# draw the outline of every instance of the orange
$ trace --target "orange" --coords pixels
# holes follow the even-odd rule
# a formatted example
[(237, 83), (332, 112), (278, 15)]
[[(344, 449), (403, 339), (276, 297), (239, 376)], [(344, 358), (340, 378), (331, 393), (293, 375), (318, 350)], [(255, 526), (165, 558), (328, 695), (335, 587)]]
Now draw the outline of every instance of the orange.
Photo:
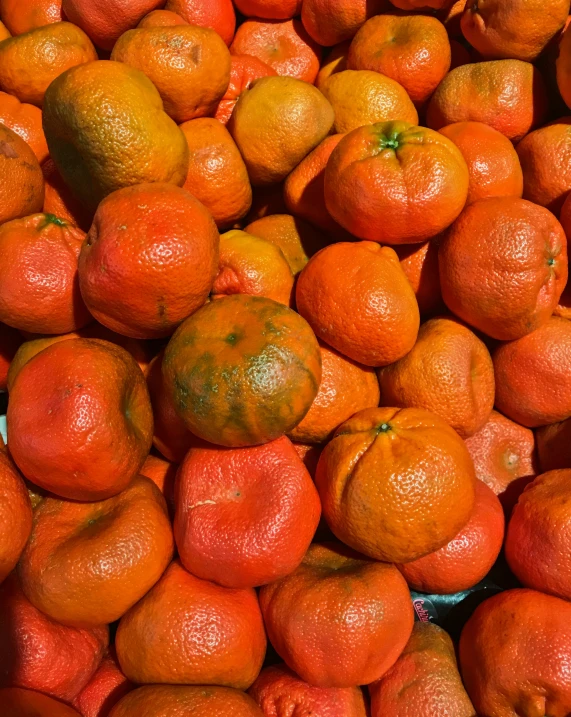
[(301, 10), (301, 19), (306, 30), (315, 41), (324, 46), (333, 46), (343, 41), (352, 39), (361, 26), (372, 16), (388, 11), (391, 6), (387, 0), (328, 0), (304, 0)]
[(570, 658), (569, 646), (571, 638), (571, 605), (566, 601), (528, 589), (513, 589), (497, 594), (481, 603), (466, 624), (461, 635), (459, 655), (462, 675), (468, 693), (478, 715), (492, 714), (496, 717), (512, 717), (518, 712), (529, 715), (564, 715), (571, 710), (571, 691), (567, 666)]
[(453, 539), (438, 550), (409, 563), (398, 566), (409, 586), (414, 590), (427, 593), (452, 594), (467, 590), (481, 581), (493, 566), (501, 550), (504, 537), (504, 512), (501, 503), (492, 490), (479, 479), (475, 484), (475, 502), (473, 510), (467, 523)]
[(27, 0), (25, 3), (20, 0), (0, 0), (0, 14), (5, 24), (12, 35), (19, 35), (35, 28), (62, 21), (62, 0)]
[(244, 90), (250, 89), (254, 81), (262, 77), (277, 75), (276, 71), (260, 59), (247, 54), (241, 55), (231, 55), (230, 81), (225, 93), (218, 104), (214, 115), (216, 119), (226, 125), (229, 121), (235, 106), (240, 96)]
[[(123, 187), (146, 182), (168, 182), (181, 186), (186, 178), (188, 167), (188, 147), (183, 133), (163, 110), (163, 104), (157, 89), (143, 73), (122, 63), (109, 61), (98, 61), (76, 67), (60, 75), (50, 86), (45, 98), (43, 122), (51, 156), (64, 180), (83, 204), (94, 211), (101, 200), (112, 192)], [(106, 107), (105, 118), (101, 114), (101, 104)]]
[(174, 516), (174, 486), (178, 465), (153, 454), (149, 454), (140, 470), (140, 475), (145, 476), (152, 480), (159, 489), (165, 498), (170, 516)]
[[(348, 57), (348, 68), (356, 70), (373, 70), (394, 79), (403, 86), (413, 102), (421, 104), (427, 101), (449, 70), (451, 61), (451, 49), (446, 29), (438, 19), (425, 15), (406, 15), (395, 13), (375, 16), (369, 19), (357, 33), (351, 44)], [(403, 116), (394, 119), (407, 119)]]
[(346, 133), (365, 125), (394, 120), (402, 120), (416, 125), (418, 121), (418, 114), (411, 100), (402, 85), (388, 77), (373, 71), (348, 69), (333, 74), (321, 83), (320, 89), (330, 102), (335, 112), (335, 132)]
[(258, 80), (250, 89), (243, 92), (238, 101), (229, 123), (229, 128), (244, 159), (253, 185), (274, 184), (283, 180), (299, 163), (312, 150), (328, 135), (334, 123), (334, 111), (330, 104), (315, 87), (292, 77), (266, 77)]
[(34, 29), (0, 43), (0, 88), (4, 91), (16, 96), (21, 102), (42, 106), (45, 93), (50, 83), (65, 71), (75, 66), (97, 60), (97, 54), (89, 38), (80, 28), (68, 22), (59, 22)]
[(0, 708), (4, 717), (81, 717), (78, 712), (65, 704), (38, 692), (19, 688), (6, 688), (0, 690)]
[[(31, 538), (20, 559), (19, 574), (24, 592), (33, 605), (59, 623), (79, 627), (91, 627), (116, 621), (144, 596), (159, 579), (171, 560), (173, 552), (173, 538), (165, 500), (151, 479), (139, 476), (119, 495), (101, 502), (81, 503), (46, 497), (34, 512), (34, 525)], [(121, 550), (114, 551), (115, 546), (121, 546)]]
[[(12, 387), (7, 419), (11, 454), (24, 476), (39, 486), (65, 498), (86, 501), (102, 500), (117, 494), (127, 487), (142, 465), (150, 449), (152, 438), (152, 413), (144, 376), (130, 354), (116, 345), (96, 339), (72, 339), (51, 345), (28, 362), (20, 371)], [(49, 422), (50, 431), (46, 432), (45, 427)]]
[(86, 209), (74, 195), (61, 176), (52, 159), (48, 158), (42, 165), (41, 169), (44, 177), (45, 187), (43, 210), (44, 214), (51, 214), (87, 232), (91, 225), (94, 212)]
[(255, 56), (274, 69), (278, 75), (291, 77), (313, 83), (316, 78), (320, 68), (321, 48), (308, 34), (300, 21), (296, 19), (276, 20), (247, 19), (238, 29), (230, 49), (233, 54), (241, 55), (245, 54)]
[(48, 157), (48, 149), (42, 126), (42, 111), (33, 105), (22, 103), (14, 96), (0, 92), (0, 122), (24, 139), (34, 152), (39, 163), (42, 164)]
[(445, 421), (429, 411), (413, 408), (378, 408), (361, 411), (340, 426), (321, 455), (316, 473), (316, 484), (320, 494), (324, 516), (333, 533), (346, 544), (374, 559), (390, 562), (409, 562), (441, 548), (454, 538), (467, 523), (474, 507), (475, 477), (472, 461), (463, 441)]
[(81, 246), (85, 236), (84, 232), (52, 215), (46, 214), (36, 214), (20, 219), (15, 219), (0, 226), (0, 252), (4, 259), (0, 266), (0, 320), (18, 329), (37, 333), (60, 334), (73, 331), (87, 325), (92, 319), (80, 296), (77, 264)]
[(547, 322), (531, 333), (517, 340), (500, 345), (493, 354), (496, 379), (496, 405), (497, 409), (519, 424), (532, 428), (562, 421), (571, 416), (571, 322), (558, 317), (552, 317)]
[(266, 637), (256, 593), (253, 589), (229, 589), (192, 576), (176, 560), (167, 569), (159, 581), (120, 621), (116, 636), (116, 650), (122, 670), (129, 679), (137, 683), (208, 684), (245, 689), (251, 685), (260, 671), (266, 648)]
[(318, 228), (340, 237), (344, 231), (333, 219), (325, 206), (324, 187), (324, 180), (325, 170), (329, 157), (344, 135), (340, 134), (335, 134), (326, 138), (311, 152), (300, 163), (289, 175), (284, 184), (284, 199), (287, 207), (295, 216), (303, 218)]
[(99, 0), (95, 3), (91, 0), (62, 0), (62, 9), (68, 20), (84, 30), (96, 46), (110, 51), (119, 37), (126, 31), (136, 26), (139, 21), (148, 13), (164, 4), (162, 0), (131, 0), (126, 4), (121, 0)]
[(347, 40), (332, 47), (322, 62), (321, 67), (315, 82), (316, 86), (321, 90), (325, 81), (333, 74), (343, 71), (347, 69), (347, 57), (351, 41)]
[(220, 251), (219, 270), (212, 287), (213, 298), (221, 298), (227, 295), (242, 294), (265, 297), (289, 306), (291, 302), (294, 279), (290, 266), (280, 248), (274, 243), (239, 230), (231, 230), (220, 237)]
[(0, 125), (0, 224), (41, 211), (44, 199), (44, 182), (42, 172), (36, 157), (30, 146), (20, 136), (3, 124)]
[(534, 203), (546, 207), (558, 217), (564, 202), (571, 189), (571, 171), (568, 166), (571, 161), (571, 117), (565, 117), (529, 134), (517, 145), (517, 151), (523, 171), (524, 188), (523, 196)]
[(303, 443), (321, 443), (329, 438), (336, 428), (358, 411), (378, 406), (380, 397), (379, 386), (374, 370), (350, 360), (324, 344), (321, 344), (322, 378), (317, 395), (304, 419), (289, 433), (290, 439)]
[(425, 409), (438, 415), (448, 423), (464, 438), (474, 434), (486, 423), (493, 408), (495, 391), (493, 362), (484, 343), (464, 325), (453, 318), (434, 318), (423, 324), (420, 328), (416, 344), (409, 353), (398, 361), (379, 370), (379, 378), (382, 405)]
[(216, 444), (233, 447), (262, 444), (279, 437), (294, 428), (306, 414), (317, 393), (321, 377), (321, 358), (317, 341), (308, 323), (300, 316), (285, 306), (267, 298), (243, 295), (233, 295), (209, 303), (184, 322), (174, 335), (166, 348), (163, 364), (163, 373), (167, 392), (174, 402), (177, 412), (191, 431), (201, 438)]
[(226, 91), (230, 76), (230, 56), (227, 48), (220, 36), (211, 29), (188, 25), (142, 28), (127, 31), (115, 43), (110, 60), (121, 62), (142, 71), (155, 85), (163, 101), (165, 112), (178, 123), (211, 114)]
[(414, 293), (400, 266), (394, 250), (372, 242), (340, 242), (324, 248), (313, 257), (299, 276), (296, 289), (297, 310), (309, 323), (318, 337), (345, 356), (367, 366), (380, 366), (392, 363), (406, 354), (414, 346), (419, 326), (419, 312)]
[(522, 139), (529, 131), (543, 122), (547, 111), (547, 97), (545, 84), (538, 70), (529, 63), (513, 59), (488, 62), (478, 62), (460, 66), (448, 73), (433, 95), (428, 106), (426, 121), (429, 128), (438, 129), (453, 123), (465, 121), (477, 121), (488, 125), (515, 141)]
[(568, 282), (561, 296), (558, 304), (554, 311), (554, 316), (559, 316), (567, 319), (571, 319), (571, 284)]
[(539, 0), (475, 0), (467, 3), (461, 21), (461, 29), (467, 41), (486, 59), (494, 59), (511, 58), (528, 61), (533, 61), (546, 49), (552, 39), (558, 35), (565, 25), (569, 12), (568, 0), (552, 0), (547, 5)]
[(490, 197), (501, 197), (508, 196), (521, 197), (524, 187), (524, 178), (518, 155), (509, 139), (493, 128), (483, 123), (466, 121), (445, 126), (438, 131), (452, 141), (460, 150), (468, 166), (470, 182), (467, 203)]
[(415, 293), (421, 315), (428, 316), (443, 312), (444, 306), (441, 295), (438, 262), (438, 250), (439, 240), (434, 240), (418, 244), (402, 244), (394, 247), (400, 261), (400, 265), (405, 275), (409, 281)]
[(284, 437), (254, 448), (221, 449), (217, 447), (191, 448), (179, 470), (177, 481), (177, 506), (174, 529), (180, 559), (185, 568), (198, 577), (231, 588), (249, 588), (273, 582), (291, 573), (299, 566), (315, 534), (321, 512), (319, 498), (311, 477), (288, 438)]
[(211, 214), (219, 228), (229, 228), (248, 213), (252, 202), (252, 192), (246, 167), (238, 149), (227, 129), (217, 119), (204, 117), (186, 122), (180, 126), (188, 143), (190, 156), (189, 168), (184, 188), (204, 204)]
[(12, 36), (3, 22), (0, 21), (0, 41), (4, 40)]
[(124, 698), (110, 713), (108, 717), (264, 717), (253, 700), (242, 692), (231, 688), (215, 686), (211, 687), (171, 686), (163, 685), (147, 685), (137, 689)]
[(279, 717), (289, 714), (312, 714), (330, 717), (368, 717), (363, 694), (359, 687), (339, 688), (325, 688), (315, 687), (303, 681), (284, 664), (279, 664), (264, 668), (248, 692), (266, 715), (275, 715)]
[(188, 24), (182, 17), (173, 11), (160, 9), (158, 10), (153, 10), (141, 19), (137, 26), (138, 28), (159, 27), (168, 27)]
[(12, 461), (4, 451), (0, 449), (0, 512), (1, 516), (0, 525), (0, 582), (1, 584), (15, 567), (30, 535), (32, 527), (32, 510), (26, 487), (22, 478)]
[(499, 197), (480, 200), (468, 206), (451, 228), (440, 245), (439, 261), (442, 296), (448, 308), (464, 321), (495, 339), (504, 340), (518, 339), (544, 324), (554, 311), (567, 281), (567, 241), (562, 227), (550, 212), (528, 201), (514, 197)]
[(571, 523), (569, 482), (571, 478), (571, 469), (561, 469), (547, 472), (538, 476), (524, 490), (513, 510), (507, 530), (505, 550), (509, 567), (524, 586), (567, 599), (571, 598), (571, 574), (567, 559), (571, 537)]
[(571, 421), (567, 418), (566, 420), (541, 427), (536, 432), (537, 449), (539, 460), (539, 464), (542, 471), (548, 471), (566, 468), (571, 464)]
[(75, 699), (73, 704), (84, 717), (107, 717), (110, 709), (126, 694), (131, 691), (134, 687), (121, 672), (113, 648), (105, 656), (91, 679)]
[(137, 185), (116, 191), (104, 199), (99, 206), (79, 258), (79, 283), (84, 301), (95, 318), (110, 329), (135, 338), (155, 338), (169, 336), (183, 320), (203, 305), (209, 294), (218, 266), (219, 235), (210, 214), (201, 203), (183, 189), (163, 183)]
[(235, 0), (236, 7), (245, 17), (254, 17), (268, 19), (288, 19), (299, 15), (301, 8), (302, 0)]
[(499, 497), (507, 513), (509, 513), (524, 487), (537, 474), (537, 463), (535, 449), (535, 439), (532, 431), (512, 421), (496, 411), (492, 411), (487, 421), (481, 429), (466, 440), (466, 446), (473, 460), (477, 478), (488, 485), (491, 490)]
[[(162, 373), (163, 350), (151, 362), (146, 376), (154, 417), (154, 428), (153, 443), (155, 447), (166, 459), (175, 463), (181, 463), (190, 447), (198, 444), (200, 440), (189, 432), (185, 424), (176, 411), (176, 407), (172, 398), (166, 390)], [(143, 464), (142, 473), (147, 475), (144, 471), (145, 466)]]
[(100, 663), (108, 644), (108, 626), (99, 626), (87, 629), (80, 629), (61, 625), (37, 610), (24, 595), (14, 573), (0, 587), (0, 687), (20, 687), (35, 690), (70, 703), (89, 681)]
[(232, 0), (167, 0), (165, 8), (176, 13), (191, 25), (213, 29), (221, 36), (228, 47), (233, 40), (236, 22), (236, 18)]
[(371, 697), (371, 717), (383, 717), (387, 715), (394, 717), (433, 717), (438, 714), (459, 717), (477, 717), (464, 687), (458, 669), (454, 645), (448, 634), (434, 623), (416, 622), (409, 640), (397, 662), (385, 675), (381, 680), (369, 686)]
[(467, 0), (452, 0), (452, 3), (448, 2), (435, 14), (444, 25), (450, 38), (455, 38), (457, 41), (463, 39), (463, 34), (461, 28), (461, 18), (466, 6)]
[(571, 32), (568, 25), (566, 29), (563, 33), (562, 37), (558, 44), (558, 53), (556, 59), (556, 75), (557, 85), (562, 98), (567, 106), (571, 108)]
[(312, 544), (299, 568), (290, 575), (260, 589), (260, 603), (267, 632), (272, 645), (288, 667), (313, 686), (323, 688), (347, 688), (369, 683), (380, 677), (392, 666), (409, 638), (413, 623), (412, 606), (405, 581), (394, 566), (370, 561), (338, 544)]
[[(294, 443), (292, 445), (303, 462), (311, 476), (314, 479), (319, 457), (323, 447), (323, 445)], [(330, 537), (333, 537), (331, 533)]]
[(332, 153), (325, 172), (325, 202), (330, 213), (339, 224), (359, 238), (391, 244), (415, 243), (431, 238), (449, 226), (462, 211), (468, 194), (469, 178), (467, 165), (457, 147), (449, 140), (436, 132), (400, 121), (369, 125), (355, 130), (343, 139)]
[(269, 241), (281, 249), (294, 275), (298, 275), (310, 258), (328, 242), (327, 238), (302, 219), (286, 214), (277, 213), (265, 216), (252, 222), (245, 227), (245, 232)]
[(4, 391), (7, 387), (9, 370), (13, 361), (15, 355), (22, 342), (22, 337), (20, 333), (11, 327), (4, 324), (0, 324), (0, 390)]

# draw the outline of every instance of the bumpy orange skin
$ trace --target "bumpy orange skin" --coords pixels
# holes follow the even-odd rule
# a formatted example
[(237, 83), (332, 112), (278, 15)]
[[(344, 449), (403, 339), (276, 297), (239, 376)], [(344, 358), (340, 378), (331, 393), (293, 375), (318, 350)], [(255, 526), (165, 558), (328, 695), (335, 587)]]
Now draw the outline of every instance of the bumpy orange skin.
[(329, 237), (319, 231), (302, 219), (286, 214), (272, 213), (250, 222), (245, 228), (246, 232), (271, 242), (281, 249), (294, 275), (298, 275), (313, 255), (322, 248), (329, 243)]
[(114, 649), (110, 649), (109, 653), (104, 658), (89, 682), (72, 703), (84, 717), (108, 717), (110, 709), (124, 696), (135, 688), (128, 680), (119, 668)]
[(321, 47), (309, 36), (301, 22), (295, 19), (281, 20), (270, 20), (248, 19), (238, 29), (230, 49), (233, 54), (255, 56), (274, 69), (278, 75), (293, 77), (313, 84), (320, 69)]
[(382, 405), (421, 408), (434, 412), (447, 422), (464, 438), (474, 434), (485, 424), (493, 408), (495, 392), (493, 363), (485, 344), (463, 324), (452, 318), (434, 318), (421, 325), (416, 343), (409, 353), (397, 362), (379, 370), (379, 378)]
[(106, 0), (95, 3), (90, 0), (62, 0), (62, 8), (68, 20), (84, 30), (98, 48), (110, 51), (119, 37), (126, 31), (136, 26), (140, 19), (150, 12), (163, 4), (163, 0), (133, 0), (126, 5), (122, 0)]
[(8, 377), (10, 368), (14, 358), (22, 342), (22, 337), (20, 333), (11, 327), (4, 324), (0, 324), (0, 390), (6, 390), (8, 383)]
[(184, 686), (148, 685), (137, 689), (124, 698), (110, 713), (108, 717), (264, 717), (253, 700), (242, 692), (231, 688), (215, 686), (198, 687)]
[(347, 64), (349, 69), (362, 70), (372, 70), (390, 77), (400, 83), (405, 89), (413, 102), (422, 104), (430, 97), (449, 70), (451, 61), (451, 49), (446, 29), (438, 19), (425, 15), (403, 15), (395, 13), (375, 16), (369, 19), (357, 33), (350, 47)]
[(320, 229), (338, 236), (344, 231), (331, 216), (325, 205), (324, 188), (324, 180), (325, 170), (329, 157), (344, 135), (340, 133), (326, 137), (290, 174), (284, 184), (284, 200), (289, 211), (294, 215), (308, 221)]
[(0, 5), (0, 14), (6, 26), (12, 35), (19, 35), (29, 31), (35, 28), (62, 21), (62, 0), (29, 0), (23, 4), (20, 0), (1, 0)]
[[(37, 355), (21, 369), (12, 388), (7, 418), (11, 454), (23, 474), (35, 484), (65, 498), (76, 500), (102, 500), (117, 494), (124, 489), (138, 472), (148, 453), (152, 442), (153, 422), (150, 402), (143, 375), (133, 358), (123, 349), (108, 342), (92, 339), (75, 339), (54, 344)], [(47, 423), (51, 430), (46, 433)]]
[(568, 664), (570, 657), (571, 631), (571, 605), (566, 601), (528, 589), (506, 590), (486, 600), (478, 607), (466, 624), (461, 636), (459, 654), (462, 677), (477, 714), (492, 714), (496, 717), (512, 717), (518, 712), (529, 715), (566, 715), (571, 709), (571, 688), (569, 684)]
[(301, 10), (301, 17), (304, 27), (312, 38), (322, 46), (332, 46), (353, 38), (361, 26), (371, 17), (389, 11), (391, 6), (388, 0), (345, 0), (341, 2), (334, 0), (304, 0)]
[(15, 96), (21, 101), (42, 107), (45, 92), (50, 83), (65, 71), (75, 66), (98, 59), (96, 51), (87, 35), (78, 27), (69, 22), (59, 22), (30, 30), (24, 34), (5, 40), (0, 46), (0, 89)]
[(450, 124), (463, 121), (477, 121), (488, 125), (515, 141), (522, 139), (528, 132), (542, 123), (547, 115), (547, 94), (544, 82), (538, 70), (530, 63), (510, 59), (487, 62), (478, 62), (458, 67), (447, 75), (433, 94), (428, 107), (426, 121), (429, 128), (438, 129)]
[(548, 471), (567, 468), (571, 463), (571, 420), (568, 419), (563, 421), (554, 423), (540, 428), (536, 431), (537, 453), (538, 451), (539, 464), (542, 471)]
[(5, 688), (0, 690), (0, 708), (4, 717), (81, 717), (80, 713), (63, 703), (48, 696), (35, 691), (18, 688)]
[(165, 8), (178, 14), (189, 24), (212, 29), (220, 35), (227, 46), (231, 45), (234, 36), (236, 21), (236, 17), (232, 0), (167, 0)]
[(322, 363), (322, 377), (318, 393), (311, 407), (305, 417), (289, 434), (290, 439), (303, 443), (321, 443), (327, 440), (338, 426), (358, 411), (378, 406), (380, 396), (379, 385), (374, 370), (350, 360), (324, 344), (320, 344)]
[(437, 714), (449, 714), (455, 717), (477, 717), (464, 687), (459, 673), (453, 643), (446, 632), (433, 623), (416, 622), (409, 640), (403, 652), (395, 664), (381, 680), (369, 686), (371, 697), (371, 717), (432, 717)]
[(415, 293), (421, 315), (428, 316), (443, 312), (445, 308), (441, 295), (438, 262), (438, 253), (439, 237), (434, 240), (419, 244), (399, 245), (394, 247), (400, 261), (400, 265)]
[[(121, 619), (116, 636), (116, 649), (121, 668), (127, 677), (136, 683), (208, 684), (247, 689), (258, 675), (265, 655), (266, 637), (256, 593), (253, 589), (228, 589), (192, 576), (176, 561), (171, 564), (157, 584)], [(210, 634), (213, 638), (205, 643), (205, 634)]]
[(170, 517), (174, 517), (174, 490), (176, 474), (178, 469), (178, 465), (153, 454), (149, 454), (140, 470), (140, 475), (149, 477), (165, 497)]
[(500, 499), (508, 515), (524, 487), (538, 472), (534, 435), (532, 431), (512, 421), (496, 411), (492, 411), (487, 421), (481, 429), (466, 440), (466, 446), (473, 460), (477, 479), (486, 484)]
[(145, 73), (157, 88), (163, 101), (165, 112), (178, 123), (211, 114), (226, 91), (230, 76), (230, 56), (227, 48), (218, 34), (214, 30), (188, 25), (142, 28), (127, 31), (117, 41), (111, 54), (111, 60), (125, 63)]
[(438, 550), (414, 561), (398, 566), (410, 587), (420, 592), (442, 594), (452, 594), (471, 588), (485, 577), (494, 564), (501, 550), (504, 538), (504, 512), (501, 503), (492, 490), (484, 483), (478, 480), (475, 485), (475, 504), (468, 522), (450, 542)]
[(313, 686), (302, 680), (284, 664), (280, 664), (264, 668), (248, 693), (260, 707), (265, 715), (272, 717), (285, 717), (289, 714), (315, 714), (324, 717), (368, 717), (362, 690), (358, 687), (340, 688), (322, 688)]
[(0, 450), (0, 584), (4, 581), (16, 565), (32, 531), (32, 509), (27, 489), (21, 476), (7, 454)]
[(463, 36), (460, 24), (462, 15), (466, 6), (467, 0), (452, 0), (452, 3), (448, 3), (439, 11), (437, 11), (436, 15), (446, 28), (449, 37), (459, 41)]
[(177, 506), (174, 530), (180, 560), (187, 569), (198, 577), (232, 588), (256, 587), (283, 578), (298, 567), (316, 531), (321, 511), (319, 497), (309, 473), (286, 436), (262, 446), (235, 449), (195, 448), (190, 450), (180, 468), (177, 479)]
[(163, 372), (166, 388), (180, 416), (190, 430), (201, 438), (216, 444), (235, 447), (261, 444), (277, 438), (292, 429), (304, 417), (317, 393), (321, 377), (321, 360), (318, 343), (310, 327), (304, 319), (287, 307), (266, 298), (242, 295), (233, 295), (207, 304), (182, 324), (167, 346), (163, 362)]
[(556, 61), (556, 76), (558, 88), (561, 95), (567, 106), (571, 108), (571, 32), (568, 25), (567, 28), (563, 34), (558, 47), (559, 52)]
[(414, 346), (419, 326), (419, 312), (414, 293), (398, 262), (398, 257), (392, 249), (372, 242), (347, 243), (341, 242), (325, 248), (313, 257), (299, 276), (296, 289), (296, 299), (298, 312), (306, 318), (319, 338), (347, 357), (367, 366), (380, 366), (390, 364), (405, 355)]
[(524, 178), (518, 155), (509, 139), (493, 128), (480, 122), (458, 122), (442, 128), (438, 131), (452, 141), (460, 150), (468, 166), (470, 181), (467, 202), (469, 204), (480, 199), (508, 196), (521, 197), (524, 189)]
[(567, 241), (561, 225), (549, 211), (526, 200), (513, 197), (483, 199), (468, 206), (444, 237), (439, 250), (439, 262), (442, 296), (448, 308), (464, 321), (495, 339), (504, 340), (518, 339), (545, 324), (557, 305), (567, 281)]
[(85, 237), (84, 232), (52, 215), (36, 214), (31, 216), (5, 223), (0, 228), (0, 251), (4, 259), (0, 268), (0, 320), (18, 329), (34, 333), (63, 334), (82, 328), (93, 320), (80, 296), (77, 264), (82, 243)]
[(160, 9), (158, 10), (154, 10), (143, 17), (137, 26), (138, 28), (157, 27), (169, 27), (188, 24), (182, 17), (173, 11)]
[(281, 249), (271, 242), (239, 230), (231, 230), (220, 237), (220, 256), (218, 273), (212, 285), (212, 297), (219, 298), (234, 294), (243, 294), (266, 297), (287, 306), (291, 306), (294, 277), (291, 269)]
[(58, 624), (35, 608), (25, 597), (14, 574), (0, 586), (0, 687), (20, 687), (36, 690), (67, 702), (72, 702), (91, 678), (100, 663), (108, 644), (109, 635), (107, 626), (100, 626), (89, 629), (79, 629)]
[(321, 67), (315, 82), (316, 87), (321, 90), (325, 81), (333, 74), (343, 71), (347, 69), (347, 58), (351, 42), (351, 40), (347, 40), (332, 47), (322, 62)]
[(205, 205), (220, 229), (231, 227), (248, 213), (252, 202), (252, 191), (246, 167), (238, 149), (229, 132), (218, 119), (204, 117), (186, 122), (180, 126), (189, 147), (189, 170), (183, 187)]
[(41, 168), (44, 177), (45, 187), (43, 210), (44, 214), (51, 214), (87, 232), (91, 225), (95, 211), (90, 211), (84, 207), (67, 186), (51, 158), (43, 163)]
[(31, 147), (15, 132), (0, 123), (0, 224), (41, 211), (44, 200), (44, 181), (41, 168)]
[(32, 149), (40, 165), (47, 159), (49, 154), (47, 144), (42, 126), (42, 115), (41, 110), (33, 105), (22, 103), (12, 95), (0, 92), (0, 122), (20, 136)]
[(235, 106), (242, 92), (250, 88), (254, 81), (263, 77), (272, 76), (276, 76), (277, 72), (271, 67), (258, 58), (247, 54), (233, 54), (231, 57), (230, 80), (226, 91), (215, 110), (214, 117), (225, 125), (229, 121)]
[[(346, 544), (376, 560), (401, 563), (414, 560), (445, 546), (467, 524), (473, 509), (475, 498), (475, 476), (472, 461), (462, 440), (446, 422), (434, 414), (422, 409), (377, 408), (361, 411), (340, 426), (320, 457), (315, 480), (322, 502), (323, 515), (334, 534)], [(407, 501), (402, 500), (403, 490), (407, 492)]]
[(513, 58), (530, 62), (535, 60), (564, 27), (570, 10), (566, 0), (555, 0), (547, 4), (537, 0), (513, 0), (509, 3), (498, 0), (476, 0), (467, 4), (461, 20), (461, 28), (465, 38), (485, 59)]
[(347, 133), (365, 125), (400, 120), (414, 125), (418, 124), (418, 112), (403, 86), (391, 78), (374, 71), (348, 69), (333, 74), (321, 83), (320, 89), (330, 102), (335, 112), (335, 121), (334, 128), (337, 133)]
[(350, 132), (333, 151), (325, 172), (325, 200), (327, 208), (335, 220), (354, 235), (364, 239), (391, 244), (400, 244), (420, 242), (433, 237), (446, 228), (456, 219), (464, 207), (468, 193), (469, 177), (467, 165), (459, 150), (451, 141), (436, 132), (402, 122), (396, 121), (365, 126)]
[(305, 681), (319, 688), (346, 688), (369, 683), (381, 677), (394, 663), (409, 638), (413, 623), (412, 606), (405, 581), (394, 566), (370, 561), (343, 546), (332, 544), (312, 544), (299, 568), (289, 576), (262, 588), (260, 592), (260, 603), (269, 640), (286, 664)]
[(544, 325), (520, 339), (500, 345), (493, 354), (493, 358), (496, 378), (496, 405), (497, 409), (516, 422), (530, 428), (549, 425), (566, 419), (571, 416), (571, 322), (558, 317), (552, 317)]
[[(91, 627), (116, 621), (152, 588), (171, 561), (174, 543), (165, 500), (151, 479), (139, 476), (119, 495), (101, 502), (77, 503), (46, 497), (34, 513), (34, 526), (31, 538), (20, 560), (19, 573), (24, 593), (38, 609), (60, 623), (78, 627)], [(121, 550), (112, 550), (120, 544)]]

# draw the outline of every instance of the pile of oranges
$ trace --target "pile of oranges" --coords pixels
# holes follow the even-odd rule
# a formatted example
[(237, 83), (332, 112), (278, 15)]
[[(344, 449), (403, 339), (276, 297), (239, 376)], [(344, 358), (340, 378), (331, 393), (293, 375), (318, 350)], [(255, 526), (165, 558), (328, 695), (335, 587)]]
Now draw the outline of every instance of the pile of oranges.
[[(105, 0), (0, 0), (0, 389), (7, 394), (7, 443), (0, 438), (0, 717), (563, 717), (571, 715), (571, 306), (567, 246), (571, 224), (571, 0)], [(506, 582), (469, 606), (457, 635), (415, 609), (412, 595), (464, 596), (499, 569)]]

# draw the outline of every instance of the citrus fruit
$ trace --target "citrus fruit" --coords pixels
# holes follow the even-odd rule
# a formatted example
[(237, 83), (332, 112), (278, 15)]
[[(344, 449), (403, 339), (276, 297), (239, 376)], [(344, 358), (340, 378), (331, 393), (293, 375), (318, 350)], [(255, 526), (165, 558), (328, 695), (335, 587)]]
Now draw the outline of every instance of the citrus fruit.
[(62, 21), (62, 0), (29, 0), (23, 4), (20, 0), (1, 0), (0, 5), (0, 14), (6, 26), (12, 35), (18, 35), (48, 24)]
[(331, 46), (352, 38), (368, 18), (386, 11), (391, 7), (390, 3), (386, 0), (304, 0), (301, 9), (301, 17), (304, 27), (312, 38), (321, 45)]
[(39, 163), (42, 164), (48, 157), (48, 149), (42, 126), (42, 111), (34, 105), (20, 102), (17, 97), (0, 91), (0, 122), (20, 136), (32, 149)]
[(271, 67), (257, 57), (246, 54), (231, 54), (230, 80), (225, 93), (219, 103), (214, 114), (215, 118), (224, 124), (227, 124), (238, 100), (243, 91), (251, 88), (252, 84), (259, 78), (269, 76), (276, 76), (277, 72)]
[(113, 705), (134, 688), (133, 684), (128, 681), (119, 668), (114, 649), (110, 649), (103, 659), (93, 676), (72, 703), (84, 717), (105, 717)]
[(167, 0), (165, 9), (176, 13), (191, 25), (213, 29), (221, 36), (227, 46), (231, 44), (235, 32), (236, 18), (232, 0)]
[(67, 705), (39, 692), (20, 688), (5, 688), (0, 690), (0, 707), (4, 717), (80, 717), (80, 713)]
[(0, 224), (41, 211), (44, 200), (44, 182), (42, 172), (37, 159), (31, 147), (15, 132), (0, 123), (0, 190)]
[(2, 518), (0, 522), (0, 585), (15, 567), (28, 540), (32, 529), (32, 509), (24, 481), (10, 458), (4, 451), (0, 449), (0, 511)]
[(430, 316), (439, 313), (443, 313), (445, 309), (441, 294), (438, 261), (438, 247), (441, 236), (430, 241), (421, 243), (397, 245), (393, 247), (397, 254), (402, 269), (412, 287), (416, 297), (421, 315)]
[(566, 420), (538, 428), (536, 432), (536, 438), (539, 463), (542, 471), (549, 471), (557, 469), (567, 468), (571, 463), (571, 421)]
[(180, 15), (170, 10), (158, 9), (150, 12), (141, 19), (137, 26), (138, 28), (159, 27), (169, 27), (188, 24)]

